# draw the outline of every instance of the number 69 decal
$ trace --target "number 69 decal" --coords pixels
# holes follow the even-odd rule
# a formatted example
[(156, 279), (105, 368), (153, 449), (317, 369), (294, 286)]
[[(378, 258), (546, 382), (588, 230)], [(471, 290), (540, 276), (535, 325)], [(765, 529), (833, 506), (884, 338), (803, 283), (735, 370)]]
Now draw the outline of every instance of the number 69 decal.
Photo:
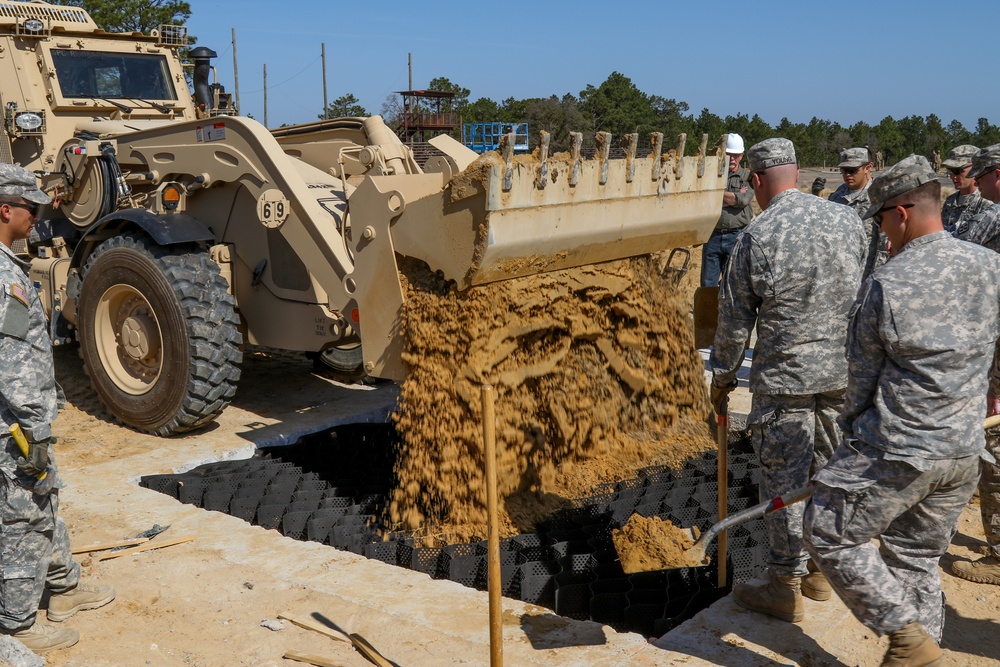
[(270, 189), (261, 194), (257, 202), (257, 214), (260, 221), (268, 228), (277, 228), (284, 222), (290, 211), (290, 206), (289, 201), (285, 198), (280, 190), (274, 189)]

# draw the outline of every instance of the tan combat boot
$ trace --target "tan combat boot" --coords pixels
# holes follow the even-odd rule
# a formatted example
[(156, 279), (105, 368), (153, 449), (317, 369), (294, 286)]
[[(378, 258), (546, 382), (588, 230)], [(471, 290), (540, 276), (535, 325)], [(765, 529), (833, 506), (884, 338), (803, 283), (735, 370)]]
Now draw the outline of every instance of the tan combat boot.
[(767, 583), (744, 583), (736, 585), (733, 589), (733, 596), (736, 602), (744, 608), (766, 614), (793, 623), (802, 622), (804, 615), (800, 577), (772, 575), (769, 571)]
[(802, 578), (801, 587), (803, 595), (815, 601), (828, 601), (832, 596), (832, 587), (827, 579), (819, 570), (813, 561), (809, 560), (807, 563), (809, 574)]
[(80, 637), (78, 632), (70, 628), (43, 624), (36, 622), (30, 627), (10, 634), (10, 636), (18, 640), (31, 651), (40, 654), (50, 651), (71, 647), (77, 643)]
[(55, 622), (60, 622), (69, 618), (79, 611), (96, 609), (110, 603), (115, 597), (115, 590), (110, 586), (93, 586), (85, 584), (80, 584), (75, 588), (59, 594), (54, 594), (50, 596), (47, 613), (48, 620)]
[(913, 621), (899, 630), (890, 634), (890, 645), (880, 667), (932, 667), (940, 664), (943, 654), (936, 642), (926, 633), (919, 623)]
[(959, 577), (973, 582), (1000, 585), (1000, 559), (993, 556), (988, 556), (976, 561), (955, 561), (952, 565), (952, 570), (955, 575)]

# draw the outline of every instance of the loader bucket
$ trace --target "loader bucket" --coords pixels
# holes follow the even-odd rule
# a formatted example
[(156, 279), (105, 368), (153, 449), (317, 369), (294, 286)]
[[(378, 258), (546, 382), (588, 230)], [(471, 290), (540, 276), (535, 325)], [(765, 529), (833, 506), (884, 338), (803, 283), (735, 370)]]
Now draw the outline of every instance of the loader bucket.
[(581, 159), (577, 150), (547, 158), (545, 149), (530, 157), (488, 153), (459, 171), (454, 160), (451, 172), (399, 175), (367, 176), (349, 198), (355, 268), (344, 281), (359, 310), (366, 373), (395, 380), (405, 378), (398, 324), (404, 296), (397, 278), (384, 267), (394, 266), (396, 254), (419, 259), (462, 289), (475, 285), (646, 254), (666, 249), (704, 243), (709, 237), (721, 210), (727, 164), (720, 149), (708, 156), (704, 138), (698, 156), (678, 157), (675, 151), (663, 154), (657, 142), (650, 157), (634, 158), (634, 141), (625, 159), (608, 159), (606, 149), (592, 159)]
[(574, 160), (566, 154), (542, 161), (535, 156), (520, 156), (508, 161), (493, 153), (485, 155), (453, 178), (441, 192), (412, 203), (392, 231), (396, 252), (424, 260), (430, 267), (457, 282), (460, 288), (559, 269), (597, 263), (706, 242), (721, 210), (725, 178), (716, 155), (678, 158), (673, 152), (644, 158)]

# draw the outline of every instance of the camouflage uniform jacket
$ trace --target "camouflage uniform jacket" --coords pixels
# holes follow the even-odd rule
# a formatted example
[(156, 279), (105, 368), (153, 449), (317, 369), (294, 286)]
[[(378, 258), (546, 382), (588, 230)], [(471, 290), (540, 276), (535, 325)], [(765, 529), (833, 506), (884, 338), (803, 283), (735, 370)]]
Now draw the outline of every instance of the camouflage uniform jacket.
[(983, 455), (985, 440), (981, 423), (986, 411), (986, 393), (995, 344), (1000, 333), (1000, 255), (954, 239), (944, 230), (914, 239), (864, 284), (853, 309), (848, 332), (847, 357), (851, 375), (839, 424), (846, 439), (854, 438), (896, 456), (941, 459)]
[[(724, 206), (715, 228), (716, 231), (729, 231), (743, 228), (750, 222), (753, 216), (751, 202), (754, 196), (754, 192), (749, 183), (750, 171), (743, 167), (739, 167), (736, 172), (729, 172), (727, 181), (726, 192), (734, 193), (736, 197), (736, 204), (732, 206)], [(739, 191), (746, 188), (744, 192)]]
[(983, 197), (978, 189), (968, 195), (962, 195), (957, 191), (945, 199), (942, 209), (942, 220), (945, 230), (950, 233), (954, 233), (962, 221), (972, 218), (993, 205), (991, 201)]
[[(864, 224), (866, 243), (866, 264), (863, 274), (863, 279), (867, 278), (873, 271), (886, 263), (889, 257), (887, 237), (880, 231), (873, 221), (867, 220)], [(848, 206), (855, 210), (859, 216), (864, 215), (870, 205), (869, 190), (873, 180), (869, 179), (865, 186), (855, 191), (850, 190), (845, 182), (836, 191), (829, 196), (830, 201)]]
[(996, 252), (1000, 252), (1000, 204), (993, 204), (983, 212), (969, 219), (963, 220), (959, 225), (954, 234), (958, 238), (986, 247)]
[[(47, 320), (40, 300), (29, 279), (28, 264), (17, 258), (8, 247), (0, 242), (0, 419), (3, 423), (1, 435), (7, 435), (2, 441), (13, 442), (8, 433), (8, 427), (15, 422), (20, 424), (29, 440), (36, 441), (51, 437), (51, 423), (57, 416), (57, 394), (51, 345), (47, 330)], [(10, 452), (0, 447), (0, 471), (12, 478), (16, 469)]]
[(758, 335), (750, 376), (750, 391), (762, 394), (811, 394), (843, 389), (847, 382), (847, 366), (844, 354), (848, 313), (858, 291), (865, 260), (863, 222), (852, 210), (791, 188), (775, 196), (764, 211), (738, 236), (720, 288), (718, 329), (710, 362), (718, 385), (731, 383), (742, 361), (751, 330), (756, 326)]

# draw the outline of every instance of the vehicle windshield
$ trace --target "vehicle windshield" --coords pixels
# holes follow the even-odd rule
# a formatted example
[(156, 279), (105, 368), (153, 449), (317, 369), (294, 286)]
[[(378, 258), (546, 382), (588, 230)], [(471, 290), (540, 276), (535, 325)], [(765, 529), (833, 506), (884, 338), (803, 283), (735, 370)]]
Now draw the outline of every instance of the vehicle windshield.
[(110, 98), (140, 98), (148, 100), (177, 100), (176, 94), (169, 75), (166, 58), (161, 55), (95, 52), (60, 49), (53, 49), (52, 56), (63, 97)]

